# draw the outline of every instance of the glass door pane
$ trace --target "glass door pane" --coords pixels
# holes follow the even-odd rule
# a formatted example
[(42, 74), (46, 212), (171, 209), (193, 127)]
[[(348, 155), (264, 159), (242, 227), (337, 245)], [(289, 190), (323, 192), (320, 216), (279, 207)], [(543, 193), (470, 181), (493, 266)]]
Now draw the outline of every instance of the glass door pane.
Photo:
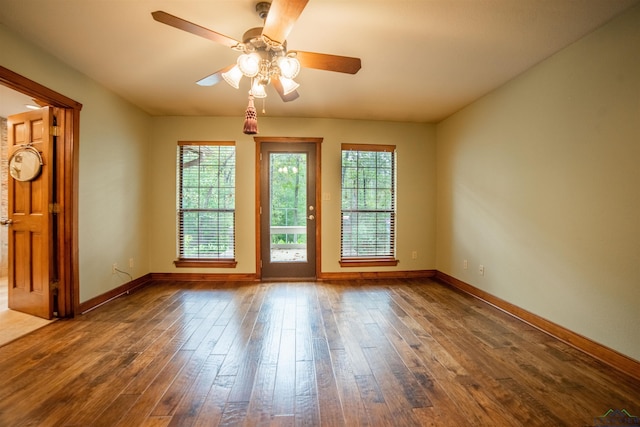
[(269, 162), (270, 224), (269, 234), (270, 240), (270, 263), (287, 263), (308, 262), (307, 241), (307, 153), (271, 152)]

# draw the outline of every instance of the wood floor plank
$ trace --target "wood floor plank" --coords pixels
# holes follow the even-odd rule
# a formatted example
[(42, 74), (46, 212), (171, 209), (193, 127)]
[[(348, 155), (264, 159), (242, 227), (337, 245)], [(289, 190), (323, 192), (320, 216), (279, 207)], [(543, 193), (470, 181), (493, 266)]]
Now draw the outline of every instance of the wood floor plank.
[[(314, 361), (301, 360), (303, 361), (297, 361), (295, 366), (295, 397), (308, 397), (317, 400), (317, 392), (318, 394), (316, 379)], [(278, 416), (282, 414), (274, 414)]]
[(230, 402), (228, 401), (225, 407), (220, 421), (219, 426), (224, 427), (233, 427), (237, 426), (242, 425), (247, 416), (249, 401), (236, 401)]
[[(229, 397), (229, 402), (249, 402), (253, 389), (260, 356), (263, 343), (263, 332), (264, 324), (258, 321), (255, 325), (247, 343), (242, 347), (237, 347), (239, 353), (234, 352), (228, 355), (221, 369), (229, 368), (224, 372), (228, 374), (232, 371), (231, 365), (236, 367), (235, 373), (236, 379)], [(230, 359), (235, 359), (233, 363), (229, 363)]]
[(126, 412), (128, 412), (135, 403), (139, 396), (140, 395), (133, 395), (119, 394), (118, 396), (112, 399), (109, 406), (102, 411), (97, 417), (95, 414), (91, 423), (92, 427), (110, 427), (116, 425), (122, 418)]
[(191, 426), (196, 423), (198, 415), (204, 404), (206, 398), (214, 384), (216, 378), (222, 364), (223, 357), (219, 355), (209, 355), (190, 388), (180, 396), (180, 401), (176, 407), (170, 422), (168, 426), (183, 427)]
[(318, 302), (320, 306), (320, 312), (322, 316), (322, 322), (324, 331), (329, 348), (333, 350), (338, 349), (344, 349), (344, 345), (335, 318), (330, 299), (326, 292), (319, 292), (318, 297)]
[(331, 356), (335, 369), (336, 382), (344, 416), (346, 426), (369, 426), (374, 425), (368, 415), (363, 400), (360, 396), (357, 382), (346, 351), (341, 349), (331, 351)]
[[(454, 325), (448, 325), (444, 321), (440, 321), (441, 317), (437, 316), (431, 319), (440, 331), (434, 337), (447, 353), (444, 354), (453, 354), (456, 361), (465, 371), (459, 371), (454, 379), (462, 385), (469, 395), (473, 397), (475, 402), (491, 413), (487, 415), (492, 422), (514, 423), (515, 421), (509, 418), (509, 411), (504, 411), (504, 408), (510, 409), (509, 400), (505, 398), (505, 392), (499, 383), (494, 378), (509, 378), (509, 371), (500, 370), (495, 361), (480, 351), (484, 344), (473, 331), (463, 334), (459, 333), (459, 329)], [(484, 388), (480, 394), (476, 391), (481, 384)], [(455, 340), (448, 339), (444, 336), (456, 336)], [(521, 418), (526, 420), (526, 414), (520, 414)], [(494, 348), (489, 343), (488, 348)], [(453, 387), (447, 388), (453, 392)], [(437, 308), (434, 309), (437, 314)]]
[(363, 348), (364, 352), (374, 373), (374, 377), (390, 413), (393, 414), (393, 418), (397, 425), (417, 425), (417, 421), (412, 412), (407, 408), (414, 408), (410, 400), (411, 396), (408, 396), (386, 362), (387, 355), (380, 351), (380, 348), (372, 347)]
[(141, 425), (141, 427), (165, 427), (169, 425), (171, 421), (171, 417), (165, 416), (149, 416)]
[[(284, 415), (280, 416), (276, 416), (272, 417), (271, 421), (268, 425), (271, 427), (292, 427), (296, 425), (296, 420), (294, 415)], [(245, 426), (250, 427), (254, 425), (249, 424), (245, 424)], [(309, 425), (314, 425), (316, 424), (310, 423)], [(301, 423), (298, 425), (306, 425)]]
[[(2, 419), (6, 416), (18, 425), (30, 423), (34, 425), (55, 425), (57, 420), (78, 409), (81, 401), (72, 399), (72, 395), (77, 387), (85, 387), (93, 381), (95, 375), (102, 375), (104, 369), (109, 369), (117, 363), (113, 355), (98, 352), (94, 352), (71, 366), (71, 370), (67, 372), (67, 376), (56, 376), (49, 382), (45, 384), (38, 384), (38, 387), (29, 387), (29, 396), (39, 403), (35, 406), (24, 398), (16, 399), (16, 395), (4, 400), (0, 409), (0, 425), (3, 425)], [(39, 383), (34, 377), (33, 382)]]
[(106, 411), (113, 401), (113, 398), (110, 393), (123, 390), (127, 384), (141, 372), (146, 366), (147, 362), (137, 354), (133, 353), (122, 353), (122, 358), (120, 363), (102, 375), (101, 382), (92, 382), (90, 392), (86, 393), (83, 399), (82, 406), (77, 410), (72, 412), (65, 420), (71, 425), (90, 425), (96, 417), (96, 415)]
[(150, 416), (153, 409), (157, 404), (175, 379), (178, 374), (193, 355), (193, 351), (178, 351), (173, 356), (161, 369), (151, 383), (140, 395), (136, 402), (131, 408), (116, 425), (116, 427), (126, 427), (134, 425), (141, 425)]
[(354, 378), (358, 386), (360, 397), (367, 413), (368, 417), (372, 424), (378, 426), (393, 426), (397, 425), (395, 418), (387, 405), (381, 389), (373, 375), (356, 375)]
[[(248, 427), (270, 425), (274, 416), (279, 416), (274, 409), (274, 402), (277, 398), (274, 394), (277, 366), (274, 364), (265, 364), (260, 364), (256, 373), (256, 379), (254, 384), (254, 388), (244, 421), (244, 425)], [(286, 415), (292, 415), (291, 412)]]
[(326, 340), (316, 338), (314, 341), (314, 347), (315, 369), (317, 389), (317, 399), (321, 424), (327, 426), (343, 426), (345, 422), (343, 413), (340, 401), (330, 356), (329, 347)]
[(295, 403), (296, 395), (298, 391), (296, 382), (297, 376), (297, 369), (300, 365), (296, 363), (295, 346), (295, 330), (287, 329), (282, 329), (279, 350), (279, 355), (276, 367), (277, 368), (274, 387), (273, 412), (274, 415), (280, 415), (293, 414), (295, 411)]
[(235, 376), (227, 376), (217, 375), (211, 388), (204, 401), (195, 421), (194, 426), (199, 427), (205, 427), (218, 426), (221, 420), (231, 388), (235, 380)]
[[(198, 354), (194, 353), (174, 378), (171, 384), (164, 393), (151, 412), (151, 416), (168, 416), (173, 415), (174, 411), (184, 395), (188, 393), (199, 374), (203, 366), (207, 359), (205, 355)], [(180, 350), (183, 351), (191, 351), (189, 350)]]
[(640, 414), (640, 382), (474, 298), (429, 279), (391, 280), (366, 280), (311, 282), (185, 282), (157, 281), (71, 320), (60, 320), (0, 348), (0, 426), (112, 427), (137, 426), (436, 426), (585, 426), (610, 409), (625, 409), (632, 414)]
[(296, 324), (295, 328), (296, 334), (296, 345), (295, 352), (297, 361), (307, 360), (305, 361), (313, 360), (313, 339), (311, 331), (312, 326), (310, 309), (308, 304), (301, 304), (299, 301), (296, 307)]
[(143, 393), (148, 388), (158, 375), (165, 367), (170, 360), (175, 356), (176, 352), (171, 351), (161, 352), (146, 352), (139, 355), (136, 361), (136, 363), (140, 365), (140, 371), (131, 380), (122, 391), (123, 394), (134, 395), (138, 395)]
[[(98, 369), (105, 354), (94, 350), (97, 345), (81, 346), (82, 353), (73, 354), (65, 353), (67, 357), (61, 357), (56, 365), (51, 365), (51, 369), (45, 369), (46, 364), (40, 365), (36, 368), (31, 370), (20, 378), (3, 387), (0, 394), (4, 397), (0, 402), (0, 417), (8, 413), (23, 416), (34, 411), (34, 416), (39, 416), (36, 412), (41, 409), (41, 403), (50, 396), (55, 396), (56, 392), (67, 388), (68, 382), (78, 378), (87, 372), (89, 376), (92, 369)], [(38, 406), (34, 409), (33, 402), (38, 402)]]

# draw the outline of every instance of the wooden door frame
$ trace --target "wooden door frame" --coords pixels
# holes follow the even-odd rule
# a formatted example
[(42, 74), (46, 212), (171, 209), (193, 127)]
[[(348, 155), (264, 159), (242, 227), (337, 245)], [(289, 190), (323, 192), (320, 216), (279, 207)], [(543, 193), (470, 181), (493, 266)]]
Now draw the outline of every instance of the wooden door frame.
[(260, 158), (262, 143), (288, 143), (292, 144), (301, 143), (314, 143), (316, 148), (315, 181), (316, 223), (315, 230), (316, 270), (316, 277), (320, 277), (321, 269), (321, 185), (321, 144), (323, 141), (323, 137), (253, 137), (256, 144), (256, 153), (255, 157), (256, 163), (255, 171), (256, 171), (255, 191), (256, 195), (255, 204), (256, 210), (255, 217), (256, 221), (255, 225), (256, 229), (256, 275), (257, 279), (262, 279), (261, 232), (261, 216), (260, 212), (261, 202), (261, 163)]
[(72, 317), (78, 312), (79, 302), (78, 241), (78, 168), (79, 124), (81, 104), (44, 86), (1, 66), (0, 67), (0, 84), (22, 93), (59, 110), (57, 112), (58, 127), (61, 132), (58, 136), (56, 173), (59, 211), (56, 216), (59, 233), (57, 244), (59, 257), (58, 264), (59, 282), (57, 303), (58, 307), (57, 311), (58, 317)]

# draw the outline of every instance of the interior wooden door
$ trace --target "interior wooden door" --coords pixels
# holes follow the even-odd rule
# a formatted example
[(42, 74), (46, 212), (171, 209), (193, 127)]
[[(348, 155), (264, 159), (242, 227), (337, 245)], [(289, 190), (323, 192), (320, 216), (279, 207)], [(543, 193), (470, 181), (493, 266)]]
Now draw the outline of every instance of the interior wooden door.
[(14, 178), (10, 170), (8, 181), (8, 247), (8, 302), (9, 308), (48, 319), (52, 318), (53, 310), (52, 271), (54, 264), (52, 260), (54, 249), (53, 226), (52, 215), (56, 210), (53, 201), (54, 137), (51, 133), (54, 121), (52, 108), (46, 107), (41, 109), (13, 115), (8, 118), (8, 144), (9, 156), (26, 147), (33, 147), (40, 153), (42, 164), (39, 174), (32, 179), (22, 180)]

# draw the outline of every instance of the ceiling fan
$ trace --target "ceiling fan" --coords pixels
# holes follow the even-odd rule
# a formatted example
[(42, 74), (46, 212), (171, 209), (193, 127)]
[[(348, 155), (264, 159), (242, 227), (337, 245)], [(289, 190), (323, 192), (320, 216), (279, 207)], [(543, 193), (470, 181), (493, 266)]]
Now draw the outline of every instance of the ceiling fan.
[(361, 67), (361, 60), (358, 58), (303, 51), (288, 51), (286, 39), (309, 0), (273, 0), (272, 3), (260, 2), (256, 5), (256, 10), (260, 18), (265, 20), (264, 27), (252, 28), (245, 32), (241, 41), (232, 38), (162, 11), (152, 12), (153, 19), (159, 22), (224, 45), (242, 53), (238, 59), (237, 64), (232, 64), (198, 81), (198, 85), (207, 86), (215, 85), (223, 79), (236, 88), (242, 76), (252, 78), (251, 95), (258, 98), (266, 96), (265, 88), (270, 82), (285, 103), (299, 97), (297, 90), (298, 84), (293, 80), (301, 67), (353, 74), (357, 73)]

